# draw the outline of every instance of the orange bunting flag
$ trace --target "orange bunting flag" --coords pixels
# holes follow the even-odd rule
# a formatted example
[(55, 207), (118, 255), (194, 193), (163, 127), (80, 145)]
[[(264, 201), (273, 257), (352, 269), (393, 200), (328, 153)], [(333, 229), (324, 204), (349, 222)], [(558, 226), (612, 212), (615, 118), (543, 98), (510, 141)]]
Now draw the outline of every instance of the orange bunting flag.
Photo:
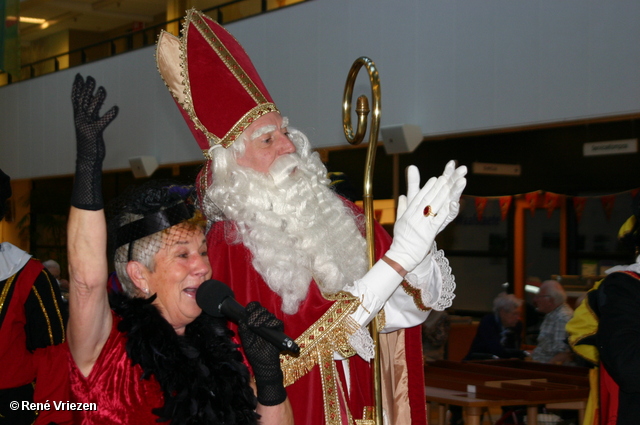
[(539, 192), (535, 191), (537, 192), (525, 193), (525, 198), (527, 206), (530, 209), (532, 217), (534, 215), (536, 207), (538, 202)]
[(615, 195), (610, 195), (608, 196), (602, 196), (601, 199), (602, 206), (607, 220), (610, 220), (612, 212), (615, 202)]
[(499, 202), (501, 214), (501, 220), (504, 221), (507, 217), (512, 201), (512, 196), (504, 196), (499, 198)]
[(478, 222), (483, 220), (483, 214), (488, 200), (489, 199), (480, 197), (476, 197), (475, 200), (475, 205)]
[(549, 192), (545, 192), (544, 203), (544, 207), (547, 211), (547, 217), (550, 218), (553, 213), (554, 210), (559, 207), (560, 201), (560, 195), (553, 193)]
[(574, 209), (576, 216), (578, 224), (579, 223), (582, 217), (584, 209), (586, 204), (587, 198), (585, 197), (574, 197), (573, 199), (573, 203)]

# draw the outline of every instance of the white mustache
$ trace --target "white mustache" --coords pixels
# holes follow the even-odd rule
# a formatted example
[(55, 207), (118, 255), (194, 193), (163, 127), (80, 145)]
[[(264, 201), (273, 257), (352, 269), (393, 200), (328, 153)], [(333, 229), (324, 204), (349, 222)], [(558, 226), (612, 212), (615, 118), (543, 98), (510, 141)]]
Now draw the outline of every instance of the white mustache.
[(275, 186), (280, 189), (286, 189), (293, 184), (292, 174), (296, 172), (300, 163), (300, 159), (298, 155), (294, 153), (281, 156), (274, 161), (269, 170), (269, 173), (273, 179)]

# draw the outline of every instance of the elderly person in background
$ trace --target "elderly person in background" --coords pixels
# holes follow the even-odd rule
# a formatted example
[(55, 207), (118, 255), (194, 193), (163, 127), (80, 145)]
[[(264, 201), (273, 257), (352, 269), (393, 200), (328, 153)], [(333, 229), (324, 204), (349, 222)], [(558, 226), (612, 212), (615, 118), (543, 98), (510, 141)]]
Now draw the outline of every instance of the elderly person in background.
[(126, 196), (109, 227), (114, 236), (116, 270), (126, 293), (111, 310), (107, 297), (107, 229), (101, 191), (101, 171), (105, 148), (101, 133), (117, 114), (116, 106), (99, 118), (99, 110), (107, 94), (101, 86), (94, 96), (95, 82), (90, 76), (85, 82), (79, 74), (75, 80), (72, 93), (77, 141), (76, 177), (74, 182), (68, 231), (70, 278), (70, 312), (68, 339), (71, 356), (70, 377), (74, 402), (95, 403), (96, 410), (78, 412), (77, 424), (151, 424), (166, 420), (173, 424), (256, 424), (286, 424), (291, 423), (290, 409), (279, 368), (278, 350), (247, 329), (249, 325), (280, 329), (282, 324), (257, 303), (247, 306), (249, 320), (239, 328), (246, 355), (254, 371), (258, 388), (257, 401), (252, 388), (249, 374), (225, 321), (202, 313), (196, 302), (196, 291), (211, 275), (204, 232), (205, 221), (189, 202), (188, 192), (184, 188), (152, 182)]
[(554, 280), (547, 280), (542, 283), (539, 291), (534, 298), (534, 302), (537, 310), (545, 314), (544, 318), (541, 325), (536, 348), (532, 351), (532, 359), (539, 362), (555, 364), (572, 364), (573, 358), (572, 352), (567, 340), (568, 336), (565, 328), (567, 323), (573, 316), (573, 311), (570, 306), (566, 303), (567, 297), (565, 290), (559, 282)]
[[(514, 358), (523, 359), (529, 356), (527, 352), (520, 349), (521, 345), (522, 326), (521, 317), (521, 307), (524, 301), (511, 294), (501, 293), (493, 300), (493, 314), (486, 315), (481, 320), (469, 351), (464, 360), (479, 360), (501, 358)], [(462, 407), (451, 405), (449, 409), (451, 413), (450, 425), (463, 425)], [(513, 405), (508, 408), (503, 408), (503, 412), (514, 409)]]
[(522, 323), (520, 319), (521, 315), (521, 308), (523, 301), (512, 294), (501, 293), (493, 300), (493, 313), (482, 318), (469, 351), (465, 359), (470, 360), (484, 358), (516, 358), (523, 359), (528, 356), (528, 353), (520, 349), (521, 345)]
[(63, 300), (66, 301), (68, 300), (69, 283), (68, 280), (61, 278), (61, 268), (58, 262), (52, 259), (50, 259), (43, 262), (43, 266), (51, 273), (56, 280), (60, 288)]
[(58, 262), (52, 259), (50, 259), (43, 262), (43, 266), (53, 275), (62, 290), (68, 291), (68, 280), (61, 278), (61, 268)]
[(301, 346), (300, 356), (282, 356), (282, 366), (296, 420), (311, 424), (367, 422), (375, 404), (372, 397), (371, 362), (373, 343), (365, 326), (384, 308), (379, 323), (384, 334), (380, 336), (383, 369), (396, 374), (383, 382), (384, 409), (390, 423), (426, 424), (420, 326), (432, 308), (442, 310), (451, 305), (455, 283), (445, 256), (433, 243), (437, 234), (456, 217), (459, 207), (458, 201), (465, 184), (466, 168), (448, 163), (442, 176), (430, 179), (421, 189), (418, 168), (410, 167), (408, 196), (400, 199), (393, 242), (379, 224), (374, 224), (376, 264), (369, 270), (361, 209), (330, 190), (327, 170), (303, 133), (289, 126), (287, 118), (281, 115), (244, 49), (224, 28), (200, 12), (190, 10), (179, 38), (165, 32), (159, 38), (156, 56), (159, 70), (208, 161), (198, 181), (203, 211), (212, 224), (207, 236), (214, 277), (230, 285), (241, 303), (257, 299), (285, 323), (288, 332)]

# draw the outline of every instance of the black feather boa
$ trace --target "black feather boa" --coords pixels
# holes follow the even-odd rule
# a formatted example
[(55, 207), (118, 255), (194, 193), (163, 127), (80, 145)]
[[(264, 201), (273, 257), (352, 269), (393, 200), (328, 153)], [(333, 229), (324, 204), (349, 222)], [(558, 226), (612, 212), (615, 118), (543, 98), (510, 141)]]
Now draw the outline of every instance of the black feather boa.
[(156, 296), (146, 299), (117, 296), (111, 298), (112, 308), (122, 319), (117, 329), (127, 335), (126, 351), (133, 365), (140, 364), (144, 372), (141, 379), (147, 379), (153, 374), (161, 386), (164, 397), (164, 405), (152, 411), (159, 417), (158, 422), (171, 421), (171, 425), (220, 424), (256, 424), (259, 417), (255, 411), (257, 401), (249, 384), (249, 373), (242, 361), (242, 356), (230, 338), (234, 334), (226, 326), (225, 321), (202, 314), (186, 328), (184, 336), (179, 336), (152, 304)]

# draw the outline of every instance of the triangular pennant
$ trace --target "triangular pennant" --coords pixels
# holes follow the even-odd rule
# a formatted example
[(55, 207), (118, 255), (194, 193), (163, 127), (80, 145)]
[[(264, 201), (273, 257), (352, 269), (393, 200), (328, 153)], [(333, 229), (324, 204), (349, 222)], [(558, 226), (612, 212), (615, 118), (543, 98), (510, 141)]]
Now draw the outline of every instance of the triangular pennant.
[(489, 199), (480, 197), (476, 197), (475, 200), (475, 205), (478, 222), (483, 220), (483, 214), (488, 200)]
[(559, 204), (560, 196), (557, 194), (549, 192), (545, 192), (544, 203), (544, 207), (547, 211), (547, 217), (550, 218), (556, 208), (558, 208)]
[(583, 214), (587, 199), (586, 197), (574, 197), (573, 200), (574, 212), (575, 210), (576, 218), (578, 223), (580, 222)]
[(501, 214), (501, 220), (504, 221), (507, 217), (512, 201), (512, 196), (504, 196), (499, 198), (499, 202)]
[(538, 191), (534, 192), (533, 192), (525, 194), (525, 198), (527, 206), (527, 208), (531, 211), (531, 215), (533, 216), (538, 203), (539, 193)]
[(615, 202), (615, 195), (609, 195), (607, 196), (602, 196), (601, 199), (602, 206), (607, 220), (610, 220), (612, 212)]

